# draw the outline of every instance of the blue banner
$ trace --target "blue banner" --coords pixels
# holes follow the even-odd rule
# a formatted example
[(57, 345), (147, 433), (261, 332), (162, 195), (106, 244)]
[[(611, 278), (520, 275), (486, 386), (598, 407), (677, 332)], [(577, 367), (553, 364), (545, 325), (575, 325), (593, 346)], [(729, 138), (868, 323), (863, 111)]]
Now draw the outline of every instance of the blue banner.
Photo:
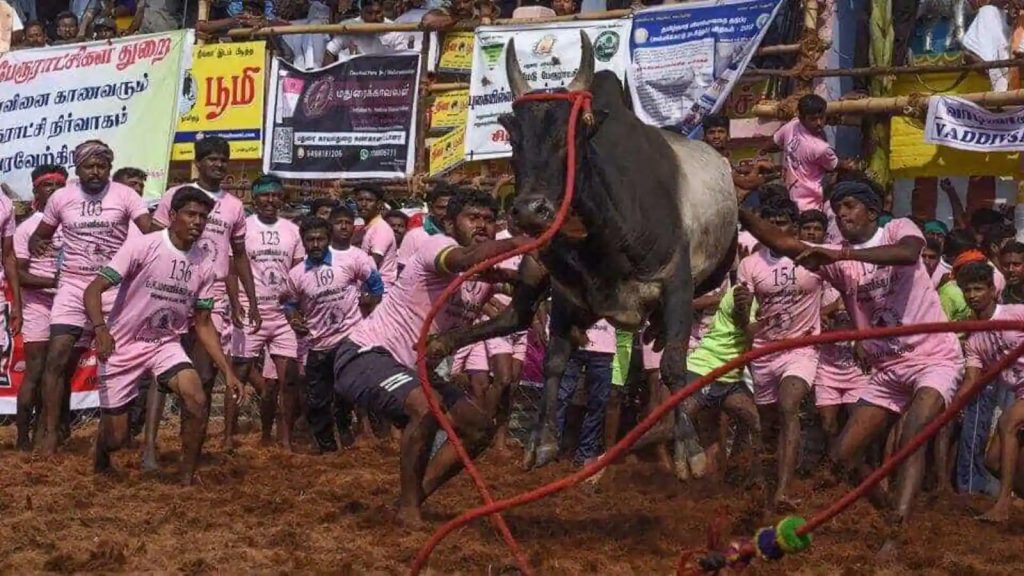
[(717, 112), (725, 102), (733, 86), (746, 67), (781, 5), (783, 0), (725, 0), (674, 5), (644, 10), (634, 16), (630, 41), (631, 61), (628, 78), (635, 114), (646, 123), (675, 130), (692, 137), (700, 133), (700, 124), (705, 115)]

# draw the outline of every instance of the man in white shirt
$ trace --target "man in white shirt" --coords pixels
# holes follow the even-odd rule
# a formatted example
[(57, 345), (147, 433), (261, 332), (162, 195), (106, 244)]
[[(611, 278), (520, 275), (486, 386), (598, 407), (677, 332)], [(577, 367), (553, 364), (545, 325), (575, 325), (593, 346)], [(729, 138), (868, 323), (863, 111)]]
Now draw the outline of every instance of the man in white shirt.
[[(401, 49), (408, 47), (408, 34), (393, 32), (391, 33), (363, 34), (344, 34), (334, 36), (327, 45), (323, 61), (324, 66), (340, 60), (345, 60), (357, 55), (378, 54)], [(381, 23), (392, 23), (384, 18), (381, 0), (366, 0), (362, 6), (360, 17), (344, 21), (342, 24)]]
[(0, 55), (11, 50), (12, 38), (15, 33), (22, 31), (23, 27), (23, 23), (13, 7), (5, 0), (0, 0)]

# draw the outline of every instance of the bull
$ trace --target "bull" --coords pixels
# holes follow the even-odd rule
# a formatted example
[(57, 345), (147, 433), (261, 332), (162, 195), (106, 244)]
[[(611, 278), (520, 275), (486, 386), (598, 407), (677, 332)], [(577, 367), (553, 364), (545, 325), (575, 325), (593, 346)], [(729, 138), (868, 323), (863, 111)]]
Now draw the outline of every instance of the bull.
[[(557, 390), (572, 351), (583, 342), (583, 333), (602, 317), (618, 329), (638, 331), (648, 322), (659, 327), (658, 347), (664, 346), (660, 369), (664, 382), (673, 390), (685, 384), (687, 343), (692, 322), (693, 298), (718, 288), (733, 266), (737, 233), (737, 205), (730, 168), (708, 144), (643, 124), (630, 110), (622, 84), (612, 72), (594, 72), (593, 46), (586, 34), (582, 32), (581, 65), (566, 90), (592, 93), (592, 112), (580, 115), (576, 132), (577, 167), (570, 218), (548, 245), (522, 259), (511, 303), (502, 313), (483, 323), (437, 336), (430, 344), (430, 357), (437, 358), (472, 343), (526, 329), (546, 295), (551, 295), (550, 337), (544, 365), (545, 381), (539, 420), (526, 454), (526, 468), (539, 467), (555, 459), (558, 451), (558, 434), (555, 423)], [(513, 112), (498, 119), (509, 134), (517, 192), (510, 215), (519, 230), (536, 236), (551, 224), (565, 192), (567, 132), (571, 103), (565, 100), (518, 100), (531, 90), (517, 59), (514, 40), (509, 41), (505, 53), (508, 81), (514, 96)], [(677, 475), (681, 450), (676, 449)]]

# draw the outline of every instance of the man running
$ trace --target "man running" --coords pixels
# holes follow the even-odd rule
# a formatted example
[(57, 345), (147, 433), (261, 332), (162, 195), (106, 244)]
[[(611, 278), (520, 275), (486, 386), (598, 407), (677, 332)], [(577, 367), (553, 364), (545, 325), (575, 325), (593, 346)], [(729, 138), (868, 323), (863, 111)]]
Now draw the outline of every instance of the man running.
[[(276, 176), (264, 175), (253, 182), (251, 192), (255, 213), (246, 219), (245, 247), (254, 272), (257, 301), (253, 301), (240, 294), (240, 303), (246, 309), (256, 307), (262, 320), (259, 326), (248, 325), (235, 328), (232, 337), (231, 352), (237, 374), (243, 383), (248, 379), (252, 366), (267, 347), (276, 369), (283, 399), (283, 420), (280, 432), (282, 444), (286, 449), (291, 450), (291, 435), (298, 400), (296, 384), (293, 380), (298, 353), (297, 338), (279, 302), (287, 287), (289, 271), (306, 257), (297, 225), (277, 216), (284, 197), (283, 183)], [(238, 408), (229, 394), (225, 403), (224, 449), (232, 450)], [(264, 410), (272, 411), (276, 402), (276, 391), (261, 389), (261, 400), (265, 403)], [(269, 435), (269, 430), (264, 430), (264, 436)]]
[[(220, 347), (220, 338), (212, 323), (214, 264), (197, 245), (208, 217), (215, 204), (203, 190), (184, 186), (176, 191), (170, 207), (170, 226), (164, 231), (145, 236), (124, 245), (108, 264), (103, 266), (85, 291), (84, 298), (87, 315), (96, 332), (97, 352), (100, 362), (98, 387), (101, 411), (94, 463), (95, 473), (112, 470), (111, 454), (125, 444), (129, 434), (128, 411), (138, 392), (138, 380), (143, 377), (156, 377), (159, 386), (178, 395), (182, 402), (182, 445), (181, 482), (187, 485), (192, 483), (205, 435), (208, 405), (200, 378), (181, 345), (180, 336), (193, 322), (198, 340), (226, 376), (228, 395), (240, 393), (242, 389)], [(102, 295), (120, 285), (120, 294), (108, 317), (103, 312)]]
[(366, 224), (362, 231), (361, 248), (373, 258), (382, 277), (386, 289), (394, 284), (398, 276), (397, 257), (398, 244), (394, 232), (380, 213), (383, 202), (383, 189), (368, 186), (357, 189), (355, 198), (359, 211), (359, 215)]
[[(989, 446), (986, 462), (989, 469), (1000, 476), (999, 496), (993, 507), (977, 519), (990, 522), (1003, 523), (1009, 520), (1014, 491), (1024, 495), (1024, 457), (1021, 453), (1021, 435), (1024, 430), (1024, 359), (1019, 359), (1013, 365), (1000, 373), (998, 382), (1014, 393), (1015, 401), (1000, 417), (997, 434)], [(957, 281), (977, 319), (982, 320), (1005, 320), (1024, 321), (1024, 305), (999, 304), (993, 268), (985, 263), (972, 263), (964, 266), (957, 274)], [(979, 379), (982, 373), (1024, 342), (1024, 331), (980, 331), (969, 335), (965, 344), (965, 362), (966, 366), (963, 390), (968, 389)]]
[[(334, 366), (336, 354), (342, 342), (363, 318), (360, 308), (360, 295), (363, 290), (377, 296), (383, 295), (383, 284), (372, 258), (360, 249), (350, 247), (338, 251), (331, 248), (332, 226), (321, 218), (310, 218), (302, 223), (300, 230), (306, 258), (289, 271), (287, 296), (293, 300), (302, 321), (291, 323), (298, 333), (308, 339), (310, 348), (305, 367), (307, 391), (307, 419), (314, 438), (321, 453), (337, 451), (338, 447), (333, 428), (336, 423), (344, 445), (351, 445), (353, 440), (350, 421), (351, 407), (336, 406), (334, 390)], [(339, 207), (343, 217), (351, 224), (355, 216), (346, 207)]]
[[(62, 404), (71, 387), (63, 382), (69, 362), (78, 363), (72, 352), (80, 338), (89, 341), (92, 337), (92, 325), (86, 313), (82, 297), (87, 286), (95, 275), (123, 245), (128, 234), (129, 223), (133, 221), (144, 234), (150, 230), (151, 218), (142, 200), (131, 188), (109, 181), (114, 154), (106, 144), (98, 140), (89, 140), (76, 147), (74, 154), (78, 182), (68, 185), (54, 193), (47, 203), (41, 221), (29, 239), (29, 250), (35, 257), (43, 258), (52, 248), (52, 242), (58, 227), (63, 230), (63, 260), (59, 271), (60, 279), (50, 318), (50, 337), (42, 383), (42, 432), (36, 440), (43, 454), (50, 455), (56, 453)], [(104, 310), (110, 310), (117, 293), (108, 291), (103, 300)]]
[(23, 379), (18, 391), (16, 420), (17, 434), (16, 447), (21, 450), (28, 450), (30, 446), (30, 428), (34, 417), (38, 420), (39, 398), (39, 382), (42, 375), (50, 332), (49, 327), (50, 315), (57, 286), (57, 255), (62, 250), (63, 238), (60, 230), (56, 231), (48, 250), (39, 258), (32, 256), (29, 250), (29, 239), (42, 221), (46, 205), (52, 194), (66, 185), (67, 171), (60, 165), (41, 165), (32, 171), (34, 213), (17, 227), (14, 238), (14, 246), (20, 284), (22, 290), (25, 321), (22, 330), (24, 353), (26, 364)]
[[(258, 329), (261, 319), (258, 306), (251, 306), (246, 310), (242, 308), (235, 295), (228, 295), (226, 281), (230, 268), (237, 276), (250, 303), (257, 301), (250, 262), (245, 248), (246, 222), (244, 207), (239, 199), (221, 189), (230, 156), (230, 144), (222, 137), (207, 137), (195, 143), (194, 157), (199, 179), (192, 186), (204, 191), (216, 203), (209, 215), (203, 235), (198, 241), (198, 246), (213, 263), (215, 272), (213, 322), (221, 341), (221, 349), (229, 349), (234, 324), (247, 324)], [(148, 398), (143, 459), (143, 469), (156, 470), (156, 438), (164, 403), (164, 395), (155, 387), (151, 387)], [(190, 353), (192, 360), (205, 386), (207, 402), (210, 400), (216, 376), (216, 369), (205, 348), (194, 341), (185, 344)], [(170, 224), (170, 206), (176, 187), (164, 194), (153, 216), (154, 229), (164, 228)]]
[[(425, 498), (459, 471), (461, 463), (449, 442), (430, 460), (429, 455), (437, 426), (414, 370), (418, 335), (434, 300), (454, 277), (477, 263), (525, 244), (529, 238), (519, 237), (503, 240), (486, 240), (494, 233), (495, 201), (489, 193), (465, 190), (450, 200), (444, 226), (447, 233), (431, 236), (419, 245), (392, 291), (365, 321), (359, 324), (337, 350), (335, 365), (335, 390), (342, 399), (376, 412), (404, 428), (401, 443), (399, 521), (416, 524), (422, 521), (420, 507)], [(435, 387), (457, 430), (473, 455), (481, 452), (490, 440), (493, 416), (448, 383), (438, 382)], [(429, 332), (434, 333), (451, 329), (464, 323), (462, 302), (446, 301)]]
[[(822, 287), (822, 277), (802, 267), (798, 267), (793, 260), (766, 246), (739, 262), (738, 282), (747, 286), (752, 292), (760, 307), (760, 315), (765, 321), (753, 336), (753, 346), (757, 348), (776, 341), (819, 334)], [(799, 417), (801, 404), (814, 382), (818, 364), (818, 351), (813, 346), (775, 353), (750, 362), (750, 368), (754, 383), (755, 402), (761, 412), (761, 421), (765, 422), (769, 406), (777, 406), (777, 415), (781, 418), (777, 452), (778, 473), (776, 490), (771, 502), (772, 509), (795, 510), (795, 503), (789, 500), (787, 491), (796, 467), (799, 454), (801, 430)], [(796, 240), (798, 214), (796, 204), (787, 198), (776, 197), (761, 208), (761, 218), (791, 238)]]
[[(840, 292), (853, 321), (858, 328), (896, 326), (946, 321), (938, 297), (919, 257), (925, 241), (917, 227), (908, 219), (894, 219), (883, 228), (877, 225), (883, 202), (873, 183), (866, 180), (849, 180), (834, 185), (830, 201), (844, 240), (842, 245), (831, 247), (808, 246), (744, 209), (739, 212), (742, 223), (767, 247), (817, 272)], [(956, 335), (948, 333), (912, 335), (862, 341), (862, 347), (873, 370), (869, 386), (860, 392), (834, 450), (832, 458), (849, 470), (860, 470), (866, 448), (883, 437), (889, 426), (905, 414), (898, 443), (901, 448), (923, 429), (952, 398), (961, 378), (963, 358)], [(897, 479), (897, 499), (894, 524), (905, 525), (925, 472), (925, 451), (918, 451), (904, 463)]]

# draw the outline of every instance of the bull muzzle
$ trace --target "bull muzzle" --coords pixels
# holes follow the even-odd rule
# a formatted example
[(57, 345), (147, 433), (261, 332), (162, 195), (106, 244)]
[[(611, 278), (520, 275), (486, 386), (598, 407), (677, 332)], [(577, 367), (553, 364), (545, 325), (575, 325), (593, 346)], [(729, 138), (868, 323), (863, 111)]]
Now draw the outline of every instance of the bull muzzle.
[(515, 199), (510, 214), (517, 228), (528, 234), (535, 234), (541, 232), (548, 227), (556, 215), (556, 207), (550, 199), (542, 196), (526, 196)]

